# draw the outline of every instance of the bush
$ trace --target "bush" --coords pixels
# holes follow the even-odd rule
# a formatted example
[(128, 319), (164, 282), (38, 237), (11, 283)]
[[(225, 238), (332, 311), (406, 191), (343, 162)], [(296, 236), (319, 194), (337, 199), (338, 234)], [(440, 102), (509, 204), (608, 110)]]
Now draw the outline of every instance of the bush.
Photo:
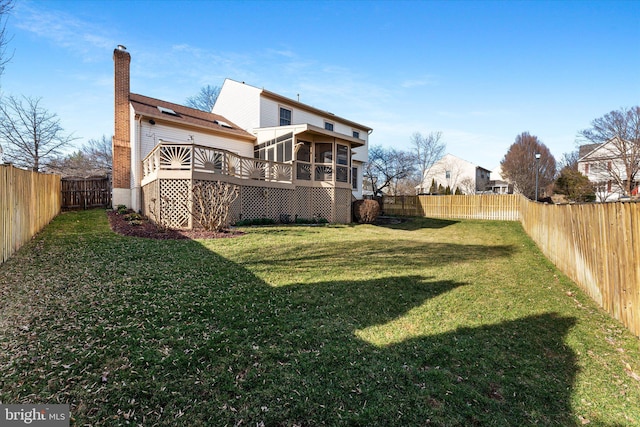
[(296, 216), (295, 221), (296, 224), (326, 224), (330, 221), (322, 217), (319, 217), (315, 216), (312, 218), (301, 218)]
[(374, 222), (377, 218), (380, 212), (380, 206), (378, 202), (374, 200), (358, 200), (353, 203), (353, 210), (354, 220), (359, 223), (366, 223), (370, 224)]
[(272, 225), (276, 223), (276, 221), (270, 218), (262, 217), (263, 218), (258, 218), (246, 219), (240, 220), (235, 223), (235, 226), (243, 226), (266, 225)]

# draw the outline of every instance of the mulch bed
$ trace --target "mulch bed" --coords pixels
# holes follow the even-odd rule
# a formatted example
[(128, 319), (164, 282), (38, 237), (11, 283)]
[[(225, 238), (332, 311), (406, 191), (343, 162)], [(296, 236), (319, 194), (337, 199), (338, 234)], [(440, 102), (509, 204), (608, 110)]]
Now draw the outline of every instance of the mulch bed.
[(125, 215), (119, 214), (115, 211), (106, 211), (111, 229), (115, 232), (122, 235), (129, 236), (163, 240), (172, 239), (210, 239), (239, 237), (246, 233), (238, 230), (232, 230), (224, 232), (213, 232), (200, 229), (188, 230), (163, 229), (157, 226), (146, 218), (141, 219), (140, 224), (134, 225), (125, 219)]

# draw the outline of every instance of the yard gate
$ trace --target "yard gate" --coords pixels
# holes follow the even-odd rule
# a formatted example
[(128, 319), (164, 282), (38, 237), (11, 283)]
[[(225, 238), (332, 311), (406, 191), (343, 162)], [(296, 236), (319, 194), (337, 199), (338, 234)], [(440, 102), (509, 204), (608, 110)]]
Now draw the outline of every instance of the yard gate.
[(108, 177), (101, 177), (97, 178), (63, 178), (61, 183), (62, 185), (62, 209), (85, 209), (102, 207), (105, 208), (110, 206), (111, 202), (111, 194), (110, 181)]

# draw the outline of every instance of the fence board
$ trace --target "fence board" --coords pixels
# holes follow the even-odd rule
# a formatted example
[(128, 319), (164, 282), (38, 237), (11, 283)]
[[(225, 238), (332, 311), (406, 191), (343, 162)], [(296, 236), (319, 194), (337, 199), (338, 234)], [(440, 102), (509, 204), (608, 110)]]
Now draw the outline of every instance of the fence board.
[(55, 217), (60, 212), (61, 202), (61, 195), (60, 176), (56, 175), (44, 174), (19, 169), (9, 165), (0, 165), (0, 263), (5, 261)]
[(423, 195), (419, 196), (384, 196), (383, 212), (388, 215), (411, 216), (421, 216), (439, 218), (474, 219), (500, 220), (519, 221), (519, 210), (520, 196), (514, 195), (434, 196)]
[(613, 317), (619, 320), (636, 336), (640, 336), (640, 267), (638, 261), (640, 254), (640, 203), (627, 202), (574, 205), (549, 205), (523, 200), (521, 206), (521, 216), (524, 229), (540, 248), (547, 258), (576, 283), (593, 299)]

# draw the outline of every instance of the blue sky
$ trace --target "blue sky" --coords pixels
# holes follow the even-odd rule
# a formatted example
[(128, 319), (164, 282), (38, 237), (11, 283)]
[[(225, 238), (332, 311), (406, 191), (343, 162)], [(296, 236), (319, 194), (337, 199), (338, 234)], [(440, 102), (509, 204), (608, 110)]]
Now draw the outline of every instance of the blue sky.
[(640, 104), (640, 1), (450, 1), (345, 1), (323, 2), (301, 1), (18, 1), (6, 27), (12, 38), (8, 48), (15, 53), (0, 80), (2, 94), (40, 96), (45, 107), (58, 115), (65, 130), (81, 138), (76, 143), (113, 134), (113, 48), (122, 43), (132, 55), (131, 91), (181, 104), (206, 84), (218, 86), (228, 77), (296, 99), (373, 128), (370, 144), (409, 150), (411, 134), (440, 131), (450, 153), (490, 169), (497, 166), (519, 133), (526, 131), (539, 137), (557, 158), (576, 148), (576, 133), (607, 112)]

